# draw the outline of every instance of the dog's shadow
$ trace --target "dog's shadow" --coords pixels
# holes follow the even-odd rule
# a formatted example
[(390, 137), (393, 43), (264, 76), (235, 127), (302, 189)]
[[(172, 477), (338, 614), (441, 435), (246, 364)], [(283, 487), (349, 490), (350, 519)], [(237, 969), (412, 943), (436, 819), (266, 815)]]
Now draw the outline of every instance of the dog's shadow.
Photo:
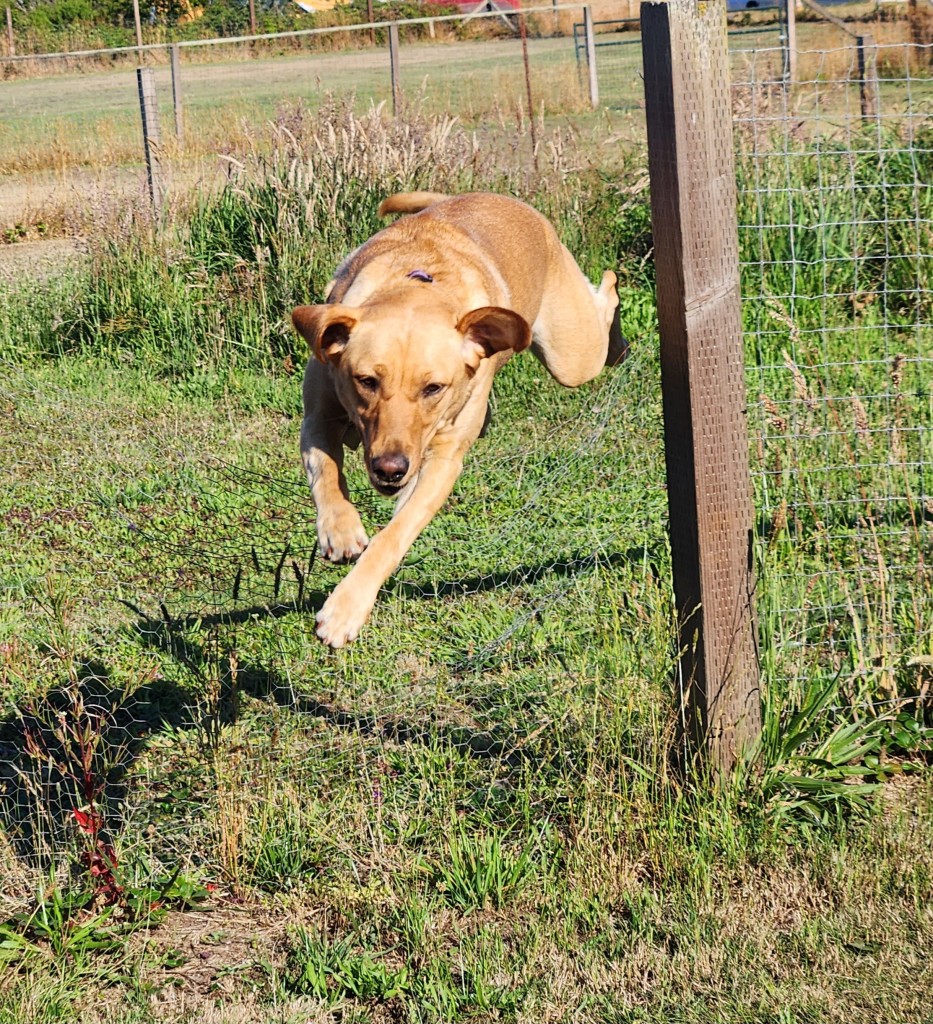
[[(534, 585), (546, 578), (565, 579), (577, 577), (600, 567), (609, 568), (641, 562), (645, 557), (645, 548), (639, 547), (622, 552), (576, 553), (562, 560), (531, 565), (520, 565), (505, 571), (494, 572), (451, 580), (442, 580), (419, 583), (407, 579), (388, 584), (387, 591), (413, 598), (436, 599), (471, 595)], [(648, 562), (654, 567), (657, 563), (656, 554), (648, 551)]]
[(71, 665), (61, 682), (40, 697), (26, 700), (0, 721), (0, 829), (16, 855), (33, 865), (46, 866), (54, 862), (57, 851), (70, 845), (81, 831), (93, 834), (93, 842), (110, 843), (122, 826), (122, 809), (128, 790), (128, 775), (150, 736), (164, 728), (190, 726), (191, 695), (168, 680), (152, 679), (129, 690), (114, 683), (104, 663), (90, 659)]
[[(313, 615), (328, 596), (326, 591), (309, 591), (299, 600), (258, 603), (208, 614), (192, 613), (172, 616), (163, 604), (159, 616), (148, 615), (135, 605), (128, 605), (138, 616), (133, 628), (140, 643), (168, 654), (178, 665), (197, 678), (212, 670), (223, 698), (218, 713), (221, 719), (230, 718), (232, 704), (240, 694), (271, 702), (285, 710), (324, 721), (334, 728), (402, 743), (418, 743), (430, 746), (447, 745), (477, 757), (504, 759), (510, 765), (527, 756), (523, 749), (524, 737), (519, 731), (500, 726), (484, 729), (349, 709), (297, 688), (289, 678), (269, 666), (237, 657), (234, 668), (213, 637), (225, 627), (275, 620), (294, 615), (306, 615), (309, 630), (313, 630)], [(647, 551), (641, 547), (622, 552), (578, 554), (559, 561), (517, 566), (506, 571), (439, 581), (392, 581), (385, 590), (411, 599), (436, 600), (532, 585), (546, 578), (567, 579), (593, 571), (596, 567), (612, 568), (645, 560)], [(442, 668), (455, 673), (483, 670), (486, 662), (464, 651), (462, 657), (449, 659)], [(652, 567), (658, 563), (654, 553), (647, 552)], [(528, 615), (534, 614), (534, 603), (529, 604)]]
[[(128, 602), (136, 617), (129, 628), (137, 644), (165, 655), (160, 673), (130, 691), (115, 684), (106, 665), (92, 658), (72, 667), (61, 684), (40, 698), (25, 702), (0, 722), (0, 826), (17, 855), (34, 864), (49, 864), (62, 845), (74, 841), (77, 817), (90, 806), (105, 811), (105, 829), (99, 837), (108, 842), (124, 825), (123, 813), (132, 769), (151, 737), (163, 731), (197, 728), (206, 739), (239, 716), (242, 695), (269, 702), (289, 712), (321, 721), (335, 729), (395, 743), (443, 747), (513, 767), (535, 755), (524, 731), (499, 724), (486, 728), (342, 707), (313, 693), (313, 685), (299, 691), (288, 677), (262, 662), (229, 658), (233, 637), (224, 637), (224, 627), (266, 622), (292, 615), (306, 615), (312, 628), (314, 610), (326, 600), (326, 592), (314, 590), (292, 601), (257, 603), (209, 614), (171, 614), (163, 604), (155, 616)], [(550, 576), (569, 578), (605, 565), (610, 567), (646, 558), (642, 548), (633, 551), (571, 557), (559, 562), (517, 566), (505, 572), (440, 581), (396, 582), (389, 588), (408, 598), (433, 600), (531, 584)], [(483, 671), (464, 654), (463, 661), (445, 666), (452, 671)], [(204, 694), (213, 687), (210, 701)]]
[(356, 710), (340, 706), (298, 688), (285, 675), (257, 661), (230, 660), (228, 648), (208, 638), (219, 627), (279, 618), (296, 613), (307, 614), (311, 629), (316, 601), (312, 598), (308, 603), (287, 602), (269, 606), (256, 605), (214, 614), (158, 618), (141, 614), (133, 627), (142, 644), (167, 654), (187, 672), (205, 680), (212, 672), (220, 695), (215, 714), (215, 724), (226, 724), (237, 716), (240, 697), (245, 695), (260, 701), (271, 701), (285, 711), (319, 720), (336, 729), (400, 744), (417, 743), (432, 747), (447, 746), (477, 757), (499, 759), (509, 764), (518, 763), (521, 737), (510, 730), (498, 727), (483, 729)]

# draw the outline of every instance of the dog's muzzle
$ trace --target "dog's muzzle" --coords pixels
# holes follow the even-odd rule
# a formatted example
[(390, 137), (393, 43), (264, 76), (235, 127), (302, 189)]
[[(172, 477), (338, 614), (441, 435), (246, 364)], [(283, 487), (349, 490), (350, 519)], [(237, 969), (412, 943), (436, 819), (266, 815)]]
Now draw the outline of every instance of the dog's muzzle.
[(370, 475), (374, 486), (381, 493), (387, 496), (392, 496), (401, 488), (402, 482), (410, 470), (410, 461), (405, 455), (398, 453), (371, 458), (370, 463)]

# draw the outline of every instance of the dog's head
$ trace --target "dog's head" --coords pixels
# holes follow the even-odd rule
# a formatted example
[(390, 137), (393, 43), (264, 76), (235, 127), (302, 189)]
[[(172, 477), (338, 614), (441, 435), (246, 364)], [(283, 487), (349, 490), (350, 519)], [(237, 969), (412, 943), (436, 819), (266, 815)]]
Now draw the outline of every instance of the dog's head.
[(291, 317), (297, 330), (310, 344), (314, 357), (331, 367), (338, 397), (363, 439), (367, 469), (373, 486), (383, 495), (394, 496), (419, 473), (425, 453), (437, 432), (452, 423), (467, 402), (476, 373), (485, 359), (505, 351), (520, 352), (531, 344), (531, 328), (520, 315), (498, 306), (476, 309), (459, 318), (432, 303), (386, 302), (351, 307), (335, 304), (296, 307)]

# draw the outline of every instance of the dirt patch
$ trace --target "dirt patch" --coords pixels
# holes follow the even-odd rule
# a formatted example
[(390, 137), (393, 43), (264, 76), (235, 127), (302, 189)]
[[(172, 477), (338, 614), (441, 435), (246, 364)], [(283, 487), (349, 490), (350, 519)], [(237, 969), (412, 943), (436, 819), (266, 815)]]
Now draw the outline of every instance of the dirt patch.
[(58, 233), (62, 217), (77, 217), (102, 196), (127, 195), (142, 191), (144, 181), (142, 171), (134, 169), (111, 170), (106, 171), (86, 169), (71, 169), (64, 174), (50, 173), (36, 173), (0, 177), (0, 231), (20, 225), (28, 228), (43, 220), (49, 229)]
[[(66, 175), (36, 174), (14, 177), (0, 177), (0, 283), (33, 275), (41, 281), (84, 260), (84, 239), (106, 231), (118, 216), (125, 220), (137, 210), (148, 216), (150, 200), (144, 172), (140, 168), (110, 169), (107, 175), (87, 169), (70, 172)], [(189, 195), (215, 187), (224, 180), (225, 165), (218, 161), (204, 161), (180, 169), (169, 177), (168, 203), (185, 201)]]
[(54, 238), (40, 241), (0, 245), (0, 283), (20, 281), (28, 278), (44, 280), (69, 268), (78, 266), (86, 257), (79, 247), (80, 243), (73, 239), (61, 238)]
[[(269, 1007), (261, 1005), (257, 992), (269, 983), (269, 968), (280, 965), (283, 930), (280, 916), (265, 908), (221, 905), (216, 907), (169, 913), (152, 932), (135, 936), (130, 945), (143, 958), (139, 979), (150, 992), (150, 1012), (155, 1020), (197, 1019), (203, 1021), (245, 1024), (267, 1020)], [(114, 1021), (119, 1019), (119, 1007), (104, 1002), (87, 1008), (84, 1020)], [(120, 999), (119, 990), (114, 989), (114, 998)]]

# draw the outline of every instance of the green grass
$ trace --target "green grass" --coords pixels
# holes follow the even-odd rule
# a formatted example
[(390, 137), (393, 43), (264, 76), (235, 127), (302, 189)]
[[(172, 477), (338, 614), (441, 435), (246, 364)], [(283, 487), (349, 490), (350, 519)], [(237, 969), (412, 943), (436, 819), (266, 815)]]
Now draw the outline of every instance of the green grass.
[[(321, 124), (296, 111), (291, 132), (253, 158), (228, 186), (162, 225), (102, 223), (85, 268), (45, 284), (16, 284), (0, 291), (0, 454), (9, 476), (0, 498), (3, 532), (0, 619), (0, 1021), (560, 1020), (646, 1022), (922, 1021), (929, 1018), (933, 815), (929, 720), (930, 582), (917, 553), (927, 551), (928, 363), (865, 363), (880, 335), (869, 305), (851, 301), (851, 263), (798, 279), (787, 303), (779, 233), (744, 238), (750, 370), (759, 507), (759, 606), (766, 725), (758, 757), (721, 788), (676, 774), (675, 648), (647, 193), (625, 188), (641, 174), (637, 156), (620, 176), (564, 168), (533, 174), (518, 160), (477, 159), (459, 128), (416, 115), (392, 125), (332, 105)], [(412, 186), (453, 189), (486, 185), (525, 196), (548, 214), (592, 278), (607, 265), (619, 269), (630, 361), (580, 390), (562, 390), (531, 357), (513, 359), (496, 382), (492, 428), (476, 446), (454, 494), (381, 594), (370, 625), (349, 649), (332, 653), (313, 637), (313, 613), (344, 571), (314, 560), (314, 510), (296, 458), (302, 354), (285, 323), (291, 304), (318, 298), (337, 259), (375, 228), (374, 209), (386, 191)], [(869, 414), (876, 450), (900, 429), (906, 455), (875, 468), (857, 416), (826, 432), (834, 401), (884, 388)], [(351, 457), (349, 487), (371, 529), (390, 515)], [(925, 345), (921, 317), (888, 304), (890, 355), (905, 337)], [(793, 213), (818, 255), (824, 246), (802, 194)], [(847, 345), (836, 367), (807, 344), (833, 345), (831, 325)], [(801, 194), (826, 167), (800, 156)], [(900, 270), (863, 260), (877, 290)], [(787, 195), (759, 192), (774, 224)], [(777, 256), (766, 276), (756, 261), (759, 241)]]

